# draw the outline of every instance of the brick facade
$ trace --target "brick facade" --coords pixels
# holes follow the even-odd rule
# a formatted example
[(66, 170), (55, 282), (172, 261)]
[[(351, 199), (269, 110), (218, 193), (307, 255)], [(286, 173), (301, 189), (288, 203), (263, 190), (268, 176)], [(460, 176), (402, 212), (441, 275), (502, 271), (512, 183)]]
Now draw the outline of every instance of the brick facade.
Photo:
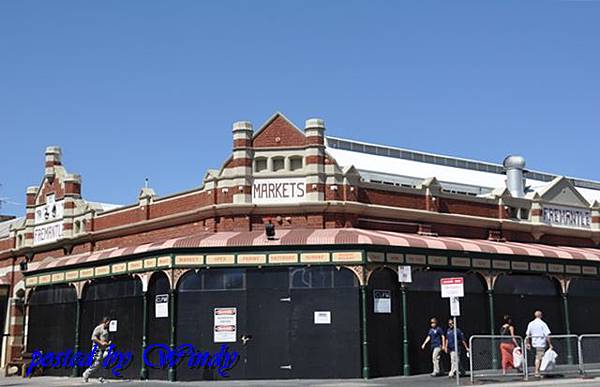
[[(354, 227), (467, 238), (505, 240), (597, 248), (599, 242), (587, 236), (560, 235), (558, 231), (533, 232), (538, 225), (523, 226), (509, 218), (509, 208), (499, 197), (484, 199), (449, 193), (440, 193), (434, 182), (428, 186), (414, 188), (377, 185), (361, 181), (355, 170), (341, 168), (324, 147), (324, 123), (313, 118), (304, 133), (292, 124), (283, 115), (275, 114), (256, 134), (243, 125), (234, 130), (233, 152), (219, 171), (208, 173), (201, 188), (163, 198), (148, 194), (129, 206), (103, 212), (92, 209), (80, 198), (81, 186), (79, 179), (67, 174), (54, 148), (51, 160), (45, 163), (46, 177), (40, 187), (28, 190), (26, 223), (12, 231), (9, 238), (0, 240), (0, 267), (15, 264), (15, 278), (10, 285), (13, 289), (22, 276), (17, 265), (28, 256), (33, 262), (65, 256), (65, 251), (75, 254), (119, 247), (134, 246), (197, 233), (236, 231), (262, 231), (268, 219), (272, 219), (278, 228), (289, 229), (339, 228)], [(280, 205), (276, 207), (258, 206), (251, 202), (254, 158), (262, 152), (272, 152), (279, 149), (290, 150), (302, 156), (307, 198), (312, 206)], [(72, 213), (69, 217), (65, 214), (64, 230), (72, 231), (69, 237), (48, 245), (17, 247), (16, 239), (20, 234), (27, 240), (33, 240), (34, 205), (44, 204), (47, 195), (52, 193), (59, 199), (72, 196), (72, 201), (66, 201), (64, 208)], [(11, 306), (11, 316), (17, 317), (10, 330), (15, 337), (8, 349), (9, 358), (20, 353), (19, 337), (22, 333), (22, 312), (17, 304)], [(81, 232), (76, 233), (74, 220), (81, 221)], [(533, 209), (530, 216), (541, 216), (541, 210)], [(594, 216), (592, 221), (600, 224), (600, 216)], [(282, 171), (281, 177), (289, 176), (291, 171)], [(268, 177), (278, 177), (275, 172), (269, 171)], [(242, 131), (250, 136), (244, 139)], [(214, 163), (221, 166), (221, 159)]]

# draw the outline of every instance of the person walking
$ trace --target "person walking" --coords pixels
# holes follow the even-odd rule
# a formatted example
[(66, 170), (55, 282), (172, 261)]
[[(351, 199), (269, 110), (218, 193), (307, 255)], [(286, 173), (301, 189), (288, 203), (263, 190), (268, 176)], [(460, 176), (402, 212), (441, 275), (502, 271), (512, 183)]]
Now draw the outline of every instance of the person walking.
[(458, 371), (461, 375), (463, 373), (462, 369), (459, 369), (459, 360), (460, 350), (458, 349), (462, 345), (468, 353), (469, 348), (462, 331), (458, 327), (456, 330), (456, 335), (459, 345), (455, 345), (454, 338), (454, 324), (453, 319), (448, 319), (448, 328), (446, 332), (446, 344), (444, 347), (444, 352), (449, 353), (451, 362), (451, 369), (448, 375), (451, 379)]
[(446, 338), (442, 329), (438, 325), (438, 319), (434, 317), (430, 319), (430, 328), (427, 335), (421, 347), (424, 351), (429, 342), (432, 353), (432, 359), (433, 371), (431, 376), (441, 376), (440, 365), (441, 350), (445, 347), (446, 343)]
[(514, 369), (513, 353), (514, 349), (519, 346), (515, 336), (515, 330), (514, 323), (510, 315), (504, 315), (502, 324), (500, 330), (500, 336), (502, 336), (500, 345), (501, 359), (502, 371), (504, 376), (509, 370)]
[[(110, 323), (110, 317), (103, 317), (99, 324), (94, 329), (92, 333), (91, 339), (92, 343), (92, 347), (97, 346), (92, 363), (90, 367), (84, 371), (83, 376), (83, 380), (87, 383), (91, 374), (95, 372), (99, 368), (102, 361), (104, 352), (106, 348), (110, 345), (108, 328)], [(99, 380), (102, 384), (104, 382), (104, 378), (100, 377)]]
[(547, 346), (551, 349), (553, 348), (550, 337), (551, 332), (547, 324), (542, 319), (543, 315), (542, 311), (539, 310), (534, 313), (534, 319), (528, 324), (526, 333), (527, 349), (535, 348), (535, 377), (540, 377), (540, 370), (541, 362)]

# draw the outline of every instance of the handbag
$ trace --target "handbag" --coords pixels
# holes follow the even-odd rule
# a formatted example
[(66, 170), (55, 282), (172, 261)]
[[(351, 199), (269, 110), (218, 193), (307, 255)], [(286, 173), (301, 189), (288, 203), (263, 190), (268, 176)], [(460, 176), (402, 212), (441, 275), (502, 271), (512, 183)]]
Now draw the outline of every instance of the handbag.
[(514, 368), (519, 368), (522, 366), (523, 360), (523, 353), (521, 348), (516, 346), (513, 350), (512, 354), (513, 360), (513, 364)]

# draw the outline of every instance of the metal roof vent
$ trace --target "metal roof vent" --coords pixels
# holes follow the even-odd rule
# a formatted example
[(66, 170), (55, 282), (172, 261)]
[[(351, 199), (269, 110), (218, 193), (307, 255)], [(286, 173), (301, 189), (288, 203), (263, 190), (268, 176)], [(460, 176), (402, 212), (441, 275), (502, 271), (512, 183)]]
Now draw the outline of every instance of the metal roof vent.
[(525, 161), (524, 157), (516, 155), (509, 155), (504, 159), (503, 164), (506, 171), (506, 177), (507, 175), (506, 184), (507, 188), (510, 192), (513, 197), (524, 197), (525, 182), (524, 175)]

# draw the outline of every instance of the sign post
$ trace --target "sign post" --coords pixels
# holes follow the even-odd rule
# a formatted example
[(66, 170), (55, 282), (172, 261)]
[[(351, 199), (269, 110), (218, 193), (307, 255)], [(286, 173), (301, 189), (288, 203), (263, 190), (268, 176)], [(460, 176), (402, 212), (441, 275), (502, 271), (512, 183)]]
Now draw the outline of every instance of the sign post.
[(412, 283), (412, 272), (410, 266), (398, 266), (398, 279), (401, 285), (402, 305), (402, 318), (403, 340), (403, 370), (404, 376), (410, 376), (409, 353), (408, 335), (407, 326), (408, 321), (407, 314), (408, 310), (407, 306), (406, 287), (406, 283)]
[(464, 278), (460, 277), (456, 277), (454, 278), (442, 278), (440, 281), (442, 298), (449, 298), (450, 304), (450, 313), (453, 318), (453, 322), (454, 350), (456, 354), (455, 359), (455, 365), (454, 365), (456, 376), (456, 381), (457, 385), (460, 385), (460, 370), (459, 366), (460, 362), (458, 337), (457, 333), (458, 329), (456, 316), (460, 316), (460, 305), (459, 298), (464, 296)]

